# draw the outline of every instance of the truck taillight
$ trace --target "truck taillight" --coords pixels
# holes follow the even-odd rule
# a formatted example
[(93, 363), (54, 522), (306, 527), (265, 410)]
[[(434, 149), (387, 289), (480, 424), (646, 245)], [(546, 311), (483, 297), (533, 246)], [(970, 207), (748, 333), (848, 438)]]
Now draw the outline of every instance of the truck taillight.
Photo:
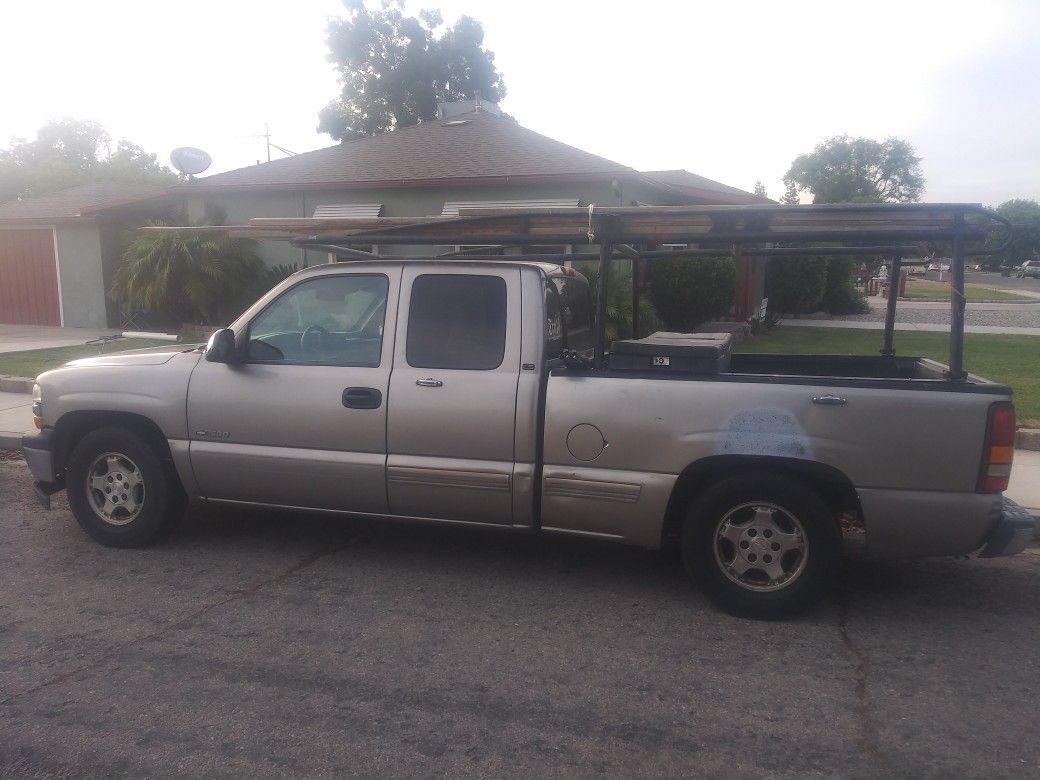
[(978, 482), (977, 491), (983, 493), (997, 493), (1007, 489), (1013, 460), (1015, 435), (1015, 413), (1013, 405), (1009, 403), (997, 403), (990, 406), (981, 467)]

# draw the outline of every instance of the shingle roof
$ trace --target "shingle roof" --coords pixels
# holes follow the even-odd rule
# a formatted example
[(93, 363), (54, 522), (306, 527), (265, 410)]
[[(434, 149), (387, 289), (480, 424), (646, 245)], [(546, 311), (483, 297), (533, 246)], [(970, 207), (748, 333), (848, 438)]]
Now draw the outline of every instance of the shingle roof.
[(714, 192), (737, 196), (750, 202), (763, 202), (760, 198), (747, 191), (732, 187), (682, 169), (653, 171), (642, 172), (644, 177), (654, 182), (667, 185), (691, 195), (696, 195), (707, 192)]
[(335, 146), (199, 179), (193, 186), (212, 186), (275, 187), (326, 184), (419, 182), (433, 180), (549, 176), (573, 176), (635, 174), (633, 169), (557, 141), (525, 128), (514, 121), (485, 112), (476, 112), (441, 120), (432, 120), (377, 136), (342, 143)]
[(78, 220), (87, 210), (94, 210), (106, 203), (144, 197), (162, 192), (164, 188), (149, 185), (114, 182), (92, 182), (48, 194), (21, 200), (10, 201), (0, 204), (0, 223), (64, 222)]

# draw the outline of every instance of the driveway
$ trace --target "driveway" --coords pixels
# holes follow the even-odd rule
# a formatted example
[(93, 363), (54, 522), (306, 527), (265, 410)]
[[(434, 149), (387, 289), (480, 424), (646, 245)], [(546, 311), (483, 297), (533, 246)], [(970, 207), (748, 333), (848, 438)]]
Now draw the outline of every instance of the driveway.
[(1040, 683), (1040, 549), (1007, 561), (939, 561), (850, 567), (839, 596), (794, 623), (758, 623), (729, 618), (710, 606), (668, 556), (593, 542), (252, 512), (191, 516), (176, 536), (150, 551), (117, 551), (96, 546), (77, 529), (62, 498), (48, 514), (34, 505), (24, 464), (7, 461), (0, 473), (0, 775), (182, 776), (419, 775), (723, 775), (727, 777), (928, 775), (1032, 777), (1040, 771), (1037, 700)]
[(42, 326), (0, 324), (0, 353), (80, 345), (92, 339), (118, 334), (119, 330), (107, 329), (69, 328)]

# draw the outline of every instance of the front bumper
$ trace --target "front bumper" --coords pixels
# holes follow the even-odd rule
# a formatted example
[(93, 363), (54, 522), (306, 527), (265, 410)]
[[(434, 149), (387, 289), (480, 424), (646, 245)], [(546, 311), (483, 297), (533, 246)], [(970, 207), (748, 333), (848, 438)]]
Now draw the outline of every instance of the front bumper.
[(50, 509), (50, 496), (64, 488), (64, 475), (59, 475), (55, 467), (51, 443), (52, 429), (46, 428), (38, 435), (25, 436), (22, 440), (22, 447), (23, 455), (34, 478), (34, 489), (42, 505), (46, 508)]
[(979, 552), (979, 557), (994, 557), (1014, 555), (1020, 552), (1033, 540), (1036, 533), (1037, 521), (1029, 512), (1010, 499), (1004, 497), (1002, 500), (1000, 520), (987, 539), (985, 545)]

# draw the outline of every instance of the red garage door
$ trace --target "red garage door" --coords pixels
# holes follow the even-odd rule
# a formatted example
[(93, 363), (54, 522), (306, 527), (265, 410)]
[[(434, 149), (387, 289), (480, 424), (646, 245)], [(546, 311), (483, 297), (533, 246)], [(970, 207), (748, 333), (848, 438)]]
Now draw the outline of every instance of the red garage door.
[(53, 233), (50, 229), (17, 229), (13, 230), (0, 230), (0, 323), (39, 325), (61, 325), (61, 319)]

